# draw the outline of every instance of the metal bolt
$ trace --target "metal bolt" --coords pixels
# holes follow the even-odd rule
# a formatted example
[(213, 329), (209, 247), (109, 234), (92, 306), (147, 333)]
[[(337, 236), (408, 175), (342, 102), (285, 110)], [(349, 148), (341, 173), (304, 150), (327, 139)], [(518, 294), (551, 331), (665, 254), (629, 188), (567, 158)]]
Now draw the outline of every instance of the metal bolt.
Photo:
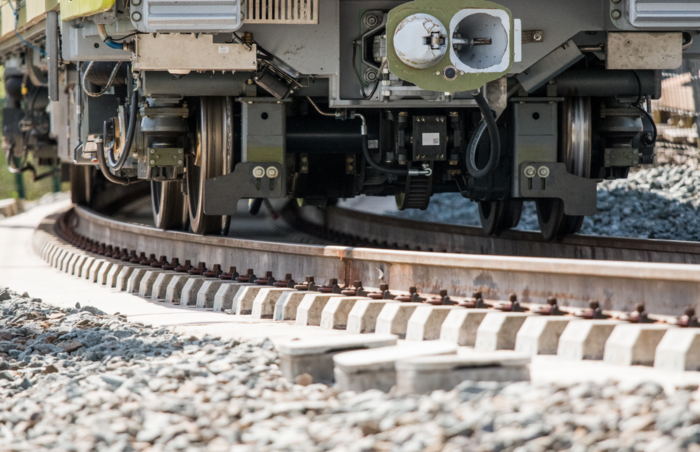
[(547, 178), (550, 174), (550, 172), (549, 168), (545, 166), (541, 166), (538, 170), (538, 173), (539, 177), (543, 178)]
[(178, 149), (178, 154), (182, 154), (183, 152), (183, 150), (182, 149)]
[(302, 166), (301, 169), (301, 171), (308, 171), (308, 167), (306, 166)]
[(303, 163), (307, 163), (308, 162), (308, 158), (306, 157), (302, 157), (301, 160)]
[(267, 174), (268, 178), (272, 179), (277, 177), (279, 174), (277, 168), (271, 166), (267, 168)]
[(536, 174), (536, 170), (534, 166), (527, 166), (524, 170), (524, 175), (529, 178), (533, 178)]
[(621, 18), (622, 14), (619, 10), (613, 10), (611, 14), (612, 19), (617, 20)]
[(253, 176), (256, 178), (262, 178), (265, 174), (265, 170), (264, 168), (260, 166), (256, 166), (253, 170)]
[(150, 164), (153, 164), (151, 165), (155, 164), (155, 160), (150, 160)]
[(543, 40), (543, 36), (542, 32), (537, 32), (533, 34), (533, 40), (537, 42), (541, 41)]
[(178, 160), (178, 165), (182, 165), (183, 163), (183, 161), (182, 160)]
[(440, 75), (441, 74), (440, 71), (436, 71), (436, 75)]
[(620, 0), (612, 0), (612, 3), (617, 4), (618, 4), (622, 1)]
[(348, 165), (347, 168), (348, 171), (353, 171), (354, 169), (353, 165)]
[(352, 157), (347, 157), (346, 160), (347, 163), (352, 163), (354, 160), (354, 158)]
[(151, 149), (148, 151), (152, 154), (156, 153), (155, 152), (155, 149)]

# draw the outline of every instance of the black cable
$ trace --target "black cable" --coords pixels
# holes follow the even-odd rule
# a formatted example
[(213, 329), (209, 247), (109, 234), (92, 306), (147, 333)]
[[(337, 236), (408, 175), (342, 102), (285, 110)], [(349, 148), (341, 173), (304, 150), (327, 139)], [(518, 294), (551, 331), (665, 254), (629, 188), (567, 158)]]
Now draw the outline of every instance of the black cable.
[(644, 143), (648, 146), (654, 145), (657, 139), (658, 133), (656, 125), (652, 115), (641, 106), (642, 100), (642, 84), (641, 79), (637, 71), (635, 70), (632, 71), (636, 78), (638, 83), (638, 98), (636, 104), (633, 106), (637, 109), (645, 116), (650, 123), (652, 127), (653, 131), (653, 139), (646, 139), (646, 135), (643, 139)]
[(389, 174), (400, 176), (405, 176), (409, 175), (409, 169), (394, 169), (386, 168), (376, 163), (372, 158), (369, 152), (368, 143), (368, 136), (363, 134), (362, 144), (363, 154), (366, 161), (369, 165), (375, 169), (384, 173)]
[(133, 33), (131, 34), (130, 34), (120, 38), (112, 38), (112, 41), (116, 42), (125, 40), (126, 39), (133, 36), (140, 34), (141, 33)]
[(108, 149), (109, 167), (115, 170), (120, 170), (126, 162), (130, 153), (135, 133), (137, 116), (138, 96), (138, 91), (133, 89), (130, 101), (130, 112), (129, 121), (126, 138), (119, 159), (115, 161), (113, 149)]
[(96, 149), (99, 166), (105, 178), (111, 182), (117, 184), (126, 186), (130, 184), (131, 180), (127, 177), (126, 178), (113, 175), (110, 171), (107, 165), (106, 159), (104, 153), (104, 146), (102, 141), (99, 141), (95, 143), (96, 145)]
[(647, 119), (650, 123), (652, 127), (653, 131), (653, 138), (649, 139), (644, 138), (644, 143), (648, 146), (654, 145), (657, 139), (657, 135), (658, 131), (652, 115), (639, 105), (636, 105), (635, 108), (639, 110)]
[[(481, 90), (474, 97), (475, 100), (483, 116), (482, 120), (489, 133), (491, 151), (488, 162), (484, 168), (478, 169), (475, 164), (472, 164), (471, 154), (476, 152), (475, 151), (482, 133), (474, 133), (471, 138), (467, 148), (468, 152), (466, 160), (467, 169), (472, 176), (478, 179), (485, 177), (493, 173), (497, 166), (500, 159), (500, 138), (495, 118)], [(480, 125), (477, 130), (483, 132), (484, 126)]]

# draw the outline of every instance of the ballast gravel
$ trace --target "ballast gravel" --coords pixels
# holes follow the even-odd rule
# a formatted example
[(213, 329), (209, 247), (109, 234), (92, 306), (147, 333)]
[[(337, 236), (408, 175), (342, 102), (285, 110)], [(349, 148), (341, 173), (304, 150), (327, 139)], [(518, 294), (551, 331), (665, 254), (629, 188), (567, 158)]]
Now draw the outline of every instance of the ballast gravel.
[[(621, 237), (700, 241), (700, 168), (693, 160), (680, 165), (666, 165), (655, 167), (646, 167), (630, 173), (627, 179), (604, 181), (598, 184), (597, 198), (598, 214), (585, 219), (580, 234)], [(463, 198), (458, 194), (448, 193), (434, 195), (427, 210), (388, 211), (384, 213), (412, 220), (479, 226), (478, 205)], [(534, 202), (526, 202), (518, 229), (529, 231), (539, 230)]]
[(128, 321), (124, 316), (107, 314), (89, 306), (63, 310), (0, 287), (0, 450), (5, 451), (240, 451), (531, 451), (700, 451), (700, 397), (693, 387), (666, 395), (660, 385), (649, 383), (626, 387), (616, 384), (536, 385), (528, 383), (502, 384), (466, 381), (453, 391), (436, 391), (429, 395), (401, 396), (376, 391), (339, 393), (329, 386), (310, 383), (308, 374), (295, 383), (281, 377), (277, 355), (270, 341), (243, 343), (211, 337), (194, 338)]

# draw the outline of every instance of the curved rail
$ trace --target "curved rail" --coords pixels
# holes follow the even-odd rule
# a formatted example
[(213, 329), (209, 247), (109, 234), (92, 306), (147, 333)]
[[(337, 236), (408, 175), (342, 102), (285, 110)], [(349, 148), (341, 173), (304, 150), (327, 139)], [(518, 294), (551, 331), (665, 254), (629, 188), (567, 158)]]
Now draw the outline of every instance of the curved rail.
[(475, 227), (415, 221), (333, 207), (323, 209), (299, 208), (290, 202), (282, 212), (285, 220), (296, 228), (323, 238), (347, 245), (434, 252), (576, 259), (611, 260), (623, 261), (696, 264), (700, 262), (700, 243), (692, 242), (577, 235), (568, 236), (560, 240), (551, 242), (545, 241), (539, 233), (513, 230), (506, 231), (497, 236), (484, 236), (480, 227)]
[(62, 237), (77, 246), (86, 246), (87, 240), (154, 254), (210, 264), (219, 264), (224, 268), (236, 265), (239, 269), (252, 268), (259, 274), (271, 270), (275, 276), (290, 273), (298, 280), (307, 275), (314, 275), (318, 284), (336, 278), (348, 284), (360, 279), (367, 288), (387, 283), (391, 290), (404, 291), (415, 285), (420, 293), (435, 293), (445, 288), (452, 297), (464, 297), (479, 289), (487, 299), (506, 299), (510, 293), (516, 293), (520, 301), (527, 303), (544, 303), (549, 296), (557, 297), (560, 307), (586, 307), (590, 299), (597, 299), (605, 310), (630, 311), (638, 303), (645, 303), (648, 312), (661, 315), (679, 315), (687, 305), (695, 305), (700, 285), (700, 267), (682, 264), (650, 263), (479, 255), (312, 245), (287, 244), (165, 231), (150, 227), (119, 222), (81, 207), (73, 207), (56, 224), (56, 230)]

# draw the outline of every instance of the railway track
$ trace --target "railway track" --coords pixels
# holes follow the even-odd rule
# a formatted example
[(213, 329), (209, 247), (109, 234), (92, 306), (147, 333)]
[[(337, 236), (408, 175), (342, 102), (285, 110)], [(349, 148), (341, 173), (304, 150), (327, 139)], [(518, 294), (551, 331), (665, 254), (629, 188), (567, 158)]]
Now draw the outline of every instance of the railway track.
[[(282, 356), (285, 375), (292, 380), (308, 372), (314, 381), (335, 381), (342, 388), (360, 391), (372, 388), (387, 390), (396, 384), (408, 392), (450, 387), (450, 381), (477, 378), (482, 374), (463, 374), (464, 369), (489, 368), (490, 378), (505, 380), (527, 379), (525, 355), (558, 354), (570, 359), (605, 359), (608, 363), (653, 365), (668, 370), (700, 370), (697, 347), (682, 348), (700, 338), (700, 328), (679, 328), (698, 325), (692, 310), (700, 279), (700, 269), (688, 264), (610, 261), (599, 258), (623, 251), (629, 257), (672, 258), (672, 251), (658, 252), (663, 244), (636, 240), (619, 242), (578, 237), (569, 239), (562, 250), (590, 248), (600, 260), (501, 256), (268, 242), (216, 236), (202, 236), (117, 221), (76, 205), (60, 215), (45, 219), (35, 234), (34, 247), (44, 260), (63, 272), (156, 301), (208, 309), (262, 321), (344, 330), (352, 334), (276, 344)], [(282, 213), (289, 223), (334, 241), (379, 242), (383, 228), (397, 228), (396, 247), (422, 224), (328, 209), (323, 217), (286, 208)], [(487, 353), (452, 356), (421, 364), (399, 377), (365, 369), (366, 361), (389, 361), (392, 367), (397, 357), (386, 357), (397, 338), (424, 343), (396, 351), (398, 356), (453, 354), (463, 345)], [(480, 238), (471, 228), (453, 227), (451, 243), (478, 247)], [(335, 362), (335, 376), (333, 356), (338, 351), (377, 347), (372, 356), (360, 355), (357, 361)], [(432, 381), (420, 368), (437, 366), (452, 377)], [(670, 244), (685, 253), (684, 259), (693, 259), (695, 245)], [(486, 240), (502, 247), (509, 237)], [(542, 249), (551, 253), (559, 245), (542, 243)], [(521, 352), (513, 355), (491, 353), (500, 349)], [(355, 374), (369, 372), (368, 380)], [(511, 237), (530, 236), (514, 232)], [(353, 237), (342, 230), (355, 230)]]

